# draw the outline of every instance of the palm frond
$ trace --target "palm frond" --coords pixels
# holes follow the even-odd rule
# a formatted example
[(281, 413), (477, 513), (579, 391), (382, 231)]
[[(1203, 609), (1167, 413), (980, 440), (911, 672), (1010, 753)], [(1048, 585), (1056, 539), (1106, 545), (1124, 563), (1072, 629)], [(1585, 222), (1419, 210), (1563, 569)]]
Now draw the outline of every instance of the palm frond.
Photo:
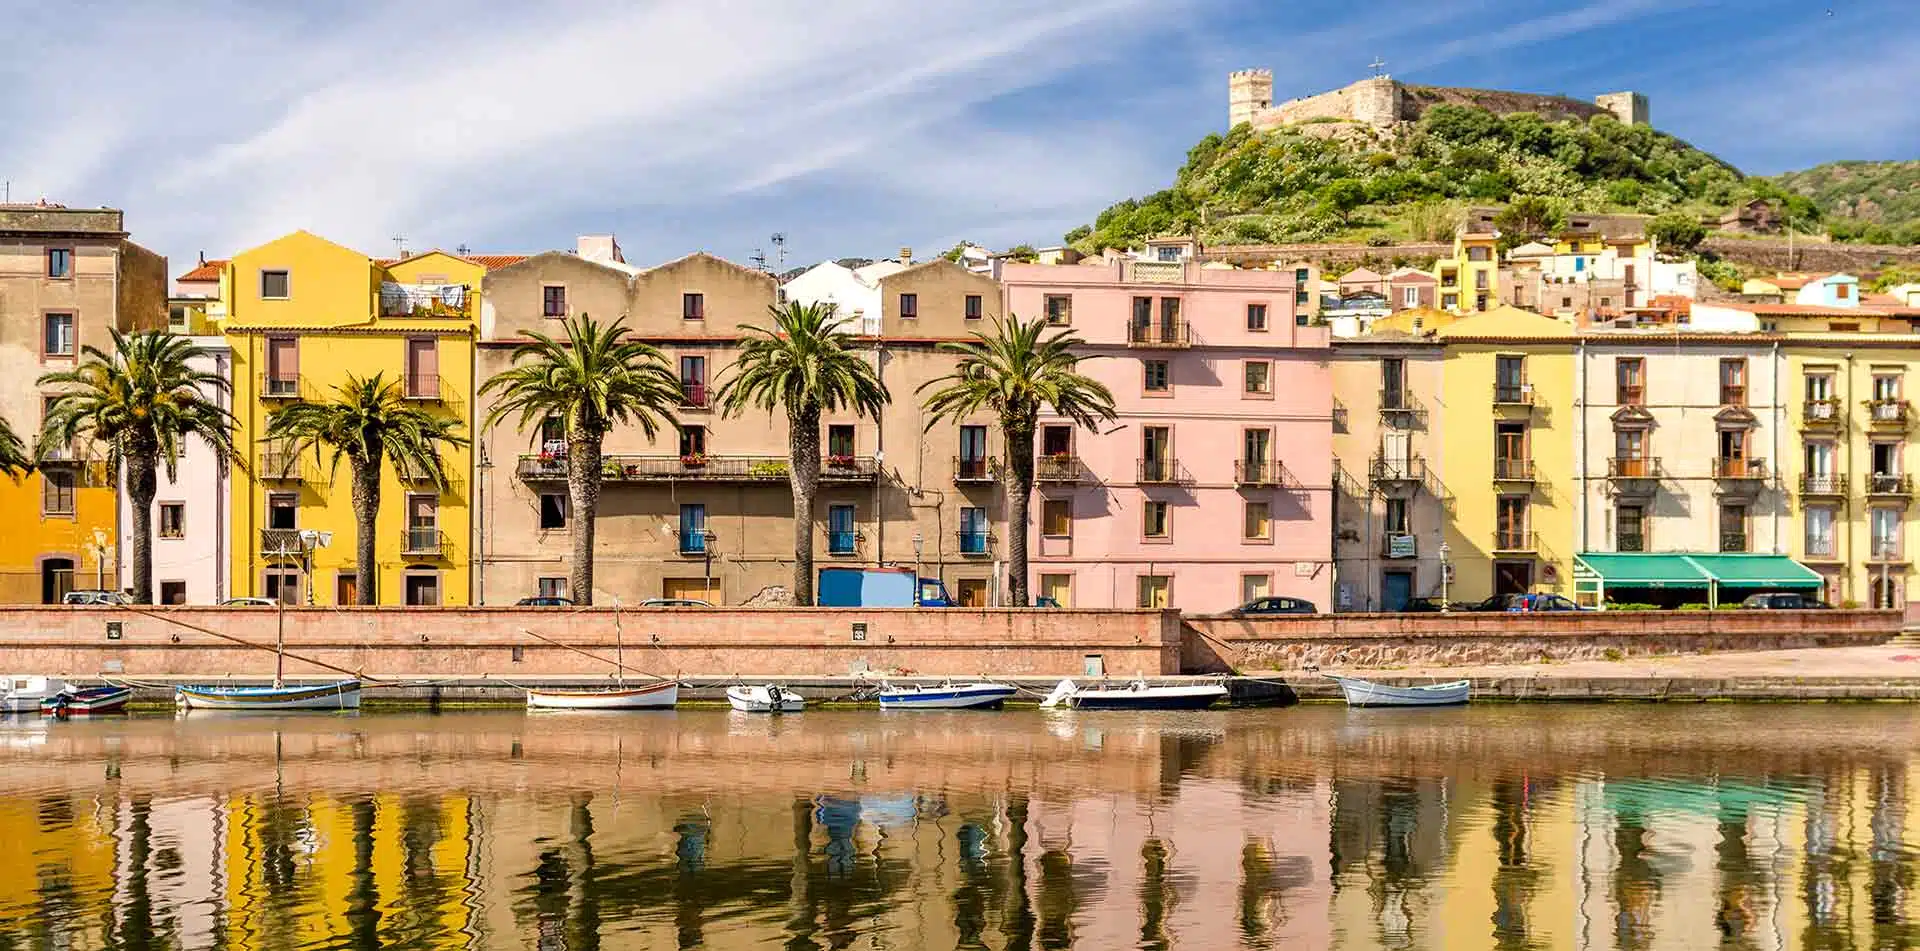
[(772, 413), (783, 407), (793, 420), (816, 418), (823, 412), (853, 411), (856, 415), (877, 418), (892, 398), (874, 366), (855, 349), (856, 340), (831, 304), (790, 302), (769, 308), (773, 327), (742, 325), (744, 338), (715, 398), (723, 416), (737, 416), (752, 408)]

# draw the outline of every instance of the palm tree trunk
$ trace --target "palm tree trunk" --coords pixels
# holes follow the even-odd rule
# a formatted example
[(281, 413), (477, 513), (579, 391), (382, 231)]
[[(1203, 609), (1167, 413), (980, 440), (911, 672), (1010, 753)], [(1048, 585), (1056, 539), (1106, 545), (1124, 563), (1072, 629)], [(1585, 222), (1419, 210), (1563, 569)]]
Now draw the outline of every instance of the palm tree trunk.
[[(127, 477), (130, 506), (132, 542), (133, 602), (139, 604), (153, 604), (152, 523), (152, 509), (157, 490), (156, 459), (151, 452), (135, 449), (127, 455)], [(104, 551), (97, 556), (104, 557)]]
[(568, 595), (577, 605), (589, 605), (593, 603), (597, 507), (602, 483), (602, 435), (584, 432), (577, 435), (570, 434), (567, 440), (569, 509), (567, 513), (571, 554)]
[(363, 606), (379, 604), (376, 589), (377, 572), (376, 521), (380, 503), (380, 485), (381, 465), (379, 457), (364, 461), (352, 460), (352, 502), (357, 526), (355, 571), (358, 603)]
[(1006, 440), (1007, 468), (1012, 476), (1008, 492), (1008, 601), (1013, 606), (1029, 606), (1029, 512), (1035, 477), (1034, 466), (1035, 429), (1029, 426), (1007, 426), (1003, 424)]
[(820, 411), (816, 405), (795, 408), (790, 414), (790, 481), (792, 489), (794, 514), (795, 562), (792, 593), (795, 606), (810, 606), (814, 604), (814, 563), (813, 508), (818, 489), (821, 465), (820, 448)]

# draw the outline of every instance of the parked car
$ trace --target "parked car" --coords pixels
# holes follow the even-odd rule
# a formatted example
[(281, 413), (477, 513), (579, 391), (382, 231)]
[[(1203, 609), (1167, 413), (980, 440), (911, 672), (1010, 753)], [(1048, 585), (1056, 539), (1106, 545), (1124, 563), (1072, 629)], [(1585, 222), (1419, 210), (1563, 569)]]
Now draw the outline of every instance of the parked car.
[(1748, 596), (1738, 606), (1743, 609), (1762, 609), (1783, 610), (1806, 609), (1827, 609), (1832, 606), (1810, 596), (1797, 592), (1767, 592)]
[(574, 602), (569, 598), (554, 596), (539, 596), (535, 597), (527, 597), (520, 599), (516, 602), (517, 606), (562, 607), (573, 606)]
[(1401, 610), (1406, 613), (1438, 613), (1448, 610), (1459, 610), (1458, 606), (1449, 607), (1447, 603), (1438, 598), (1423, 597), (1410, 599)]
[(1530, 594), (1508, 593), (1495, 595), (1470, 606), (1466, 610), (1477, 612), (1511, 612), (1516, 613), (1578, 611), (1585, 610), (1569, 598), (1555, 594)]
[(61, 603), (68, 605), (131, 605), (131, 598), (120, 592), (95, 589), (82, 589), (66, 592)]
[(1309, 615), (1318, 613), (1316, 606), (1312, 602), (1298, 598), (1274, 596), (1254, 599), (1234, 609), (1230, 613), (1234, 615)]
[(223, 600), (219, 602), (219, 606), (250, 606), (273, 607), (278, 606), (279, 602), (274, 599), (261, 597), (238, 597)]
[(698, 599), (682, 598), (653, 598), (641, 601), (637, 606), (642, 607), (689, 607), (710, 608), (714, 606), (706, 601)]

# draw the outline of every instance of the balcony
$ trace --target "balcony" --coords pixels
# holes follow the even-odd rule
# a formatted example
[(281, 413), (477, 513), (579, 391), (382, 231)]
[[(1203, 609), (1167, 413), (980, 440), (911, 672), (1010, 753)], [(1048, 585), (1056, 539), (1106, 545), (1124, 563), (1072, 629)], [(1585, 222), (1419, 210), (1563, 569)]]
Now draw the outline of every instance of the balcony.
[(1137, 471), (1137, 482), (1142, 485), (1155, 484), (1187, 484), (1193, 481), (1191, 476), (1177, 460), (1171, 458), (1138, 460)]
[(956, 534), (960, 554), (964, 556), (985, 556), (991, 554), (991, 545), (994, 539), (990, 531), (982, 530), (960, 530)]
[(1912, 497), (1911, 476), (1904, 474), (1876, 473), (1866, 476), (1866, 493), (1869, 497), (1906, 499)]
[(1076, 484), (1087, 480), (1085, 467), (1077, 457), (1068, 452), (1038, 456), (1035, 466), (1035, 481), (1042, 483), (1057, 483)]
[(703, 382), (682, 382), (680, 386), (681, 394), (681, 407), (685, 409), (703, 410), (709, 408), (709, 387)]
[(858, 552), (860, 537), (859, 532), (854, 530), (830, 530), (825, 533), (827, 550), (829, 555), (838, 556), (851, 556)]
[(36, 439), (33, 450), (33, 457), (35, 464), (41, 467), (69, 467), (81, 465), (87, 461), (84, 452), (70, 444), (53, 446), (47, 445)]
[(299, 482), (305, 481), (305, 473), (298, 454), (286, 451), (272, 450), (260, 453), (259, 466), (255, 476), (264, 481)]
[(1129, 324), (1127, 342), (1129, 347), (1147, 349), (1161, 348), (1182, 349), (1191, 346), (1189, 325), (1182, 321), (1156, 321), (1147, 325)]
[(953, 481), (957, 484), (991, 484), (997, 481), (996, 467), (990, 459), (980, 458), (954, 457), (952, 461), (954, 468), (954, 476)]
[(1903, 399), (1876, 399), (1865, 401), (1870, 426), (1877, 429), (1902, 429), (1908, 425), (1910, 413), (1909, 404)]
[(1408, 391), (1403, 389), (1381, 389), (1379, 400), (1379, 412), (1382, 419), (1388, 422), (1403, 425), (1410, 425), (1425, 419), (1427, 411)]
[(1645, 409), (1645, 388), (1643, 384), (1618, 384), (1616, 388), (1616, 402), (1619, 406), (1640, 408)]
[(1888, 565), (1905, 564), (1906, 560), (1898, 540), (1893, 538), (1873, 538), (1870, 542), (1869, 562)]
[(1627, 495), (1649, 495), (1657, 491), (1662, 472), (1660, 459), (1650, 457), (1612, 457), (1607, 460), (1607, 476), (1616, 494)]
[(1844, 405), (1837, 399), (1810, 399), (1803, 402), (1803, 424), (1805, 428), (1813, 429), (1841, 427), (1844, 423), (1845, 418)]
[(1519, 383), (1517, 384), (1494, 384), (1492, 401), (1494, 406), (1531, 407), (1534, 403), (1533, 389), (1531, 383)]
[(1800, 491), (1803, 497), (1844, 497), (1847, 493), (1847, 481), (1845, 475), (1808, 473), (1801, 476), (1800, 483)]
[(258, 380), (260, 398), (268, 400), (302, 400), (305, 389), (303, 378), (297, 374), (269, 372), (260, 374)]
[(1716, 456), (1712, 462), (1712, 477), (1717, 480), (1728, 481), (1764, 481), (1767, 477), (1766, 461), (1762, 458), (1729, 458)]
[(1495, 531), (1491, 550), (1498, 553), (1535, 553), (1539, 551), (1538, 533), (1531, 531)]
[(1719, 535), (1719, 551), (1725, 553), (1743, 553), (1749, 551), (1749, 535), (1743, 531), (1722, 531)]
[(468, 316), (470, 302), (474, 296), (465, 285), (383, 282), (380, 289), (380, 313), (382, 317), (421, 318), (462, 318)]
[(413, 527), (406, 530), (403, 539), (402, 555), (413, 557), (443, 557), (448, 547), (448, 542), (446, 533), (436, 528)]
[(303, 543), (298, 529), (286, 529), (266, 528), (260, 530), (260, 552), (263, 556), (286, 557), (299, 557), (303, 552)]
[(1185, 282), (1185, 263), (1177, 261), (1133, 261), (1128, 264), (1128, 274), (1131, 281), (1137, 283), (1176, 284)]
[(1423, 457), (1415, 455), (1404, 458), (1389, 458), (1382, 454), (1377, 454), (1370, 459), (1369, 476), (1371, 482), (1377, 485), (1394, 485), (1417, 484), (1425, 480), (1426, 473), (1426, 465)]
[(1235, 461), (1235, 485), (1242, 487), (1279, 487), (1287, 485), (1291, 481), (1290, 476), (1283, 464), (1277, 461), (1243, 459)]
[(1497, 482), (1519, 482), (1530, 483), (1536, 481), (1536, 472), (1534, 463), (1529, 459), (1505, 458), (1495, 458), (1493, 465), (1493, 480)]
[[(668, 483), (691, 482), (756, 484), (788, 484), (789, 460), (779, 456), (712, 456), (618, 455), (603, 457), (602, 484)], [(822, 465), (821, 482), (834, 484), (871, 483), (877, 478), (878, 466), (871, 457), (832, 457)], [(527, 482), (563, 482), (567, 476), (567, 461), (559, 455), (521, 455), (516, 468), (518, 477)]]
[(438, 374), (408, 373), (403, 376), (403, 395), (406, 400), (425, 402), (443, 402), (442, 379)]
[(1744, 384), (1734, 384), (1722, 383), (1719, 390), (1719, 405), (1723, 407), (1747, 408), (1748, 391)]

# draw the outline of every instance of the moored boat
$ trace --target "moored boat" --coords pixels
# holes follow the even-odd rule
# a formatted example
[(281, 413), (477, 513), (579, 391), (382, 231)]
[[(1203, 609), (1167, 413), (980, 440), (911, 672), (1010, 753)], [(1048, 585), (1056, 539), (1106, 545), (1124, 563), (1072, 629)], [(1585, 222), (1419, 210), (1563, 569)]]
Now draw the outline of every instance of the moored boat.
[(334, 683), (315, 685), (234, 686), (176, 686), (176, 700), (185, 709), (252, 711), (277, 711), (357, 710), (360, 704), (361, 683), (357, 680), (345, 680)]
[(1064, 706), (1076, 709), (1097, 710), (1193, 710), (1204, 709), (1228, 696), (1228, 689), (1222, 684), (1150, 684), (1141, 679), (1122, 685), (1103, 684), (1091, 687), (1080, 687), (1070, 679), (1063, 679), (1040, 705), (1044, 708)]
[(1437, 684), (1413, 686), (1396, 686), (1376, 683), (1358, 678), (1324, 675), (1340, 685), (1347, 704), (1353, 707), (1414, 707), (1460, 705), (1468, 702), (1471, 684), (1469, 679)]
[(882, 683), (878, 697), (881, 709), (1000, 709), (1016, 692), (1016, 688), (1010, 685), (990, 682), (956, 683), (949, 681), (937, 684)]
[(67, 683), (56, 679), (37, 675), (11, 675), (0, 679), (0, 686), (5, 688), (0, 694), (0, 713), (37, 713), (45, 700), (69, 688)]
[(595, 710), (625, 710), (670, 709), (677, 704), (679, 684), (675, 680), (636, 687), (593, 688), (581, 689), (528, 689), (527, 694), (527, 706), (534, 709)]
[(776, 713), (799, 712), (804, 711), (805, 700), (797, 693), (777, 684), (735, 685), (727, 689), (727, 696), (733, 711), (754, 713)]
[(40, 710), (43, 714), (54, 716), (99, 715), (123, 713), (132, 693), (132, 687), (108, 685), (88, 687), (69, 686), (64, 690), (41, 701)]

